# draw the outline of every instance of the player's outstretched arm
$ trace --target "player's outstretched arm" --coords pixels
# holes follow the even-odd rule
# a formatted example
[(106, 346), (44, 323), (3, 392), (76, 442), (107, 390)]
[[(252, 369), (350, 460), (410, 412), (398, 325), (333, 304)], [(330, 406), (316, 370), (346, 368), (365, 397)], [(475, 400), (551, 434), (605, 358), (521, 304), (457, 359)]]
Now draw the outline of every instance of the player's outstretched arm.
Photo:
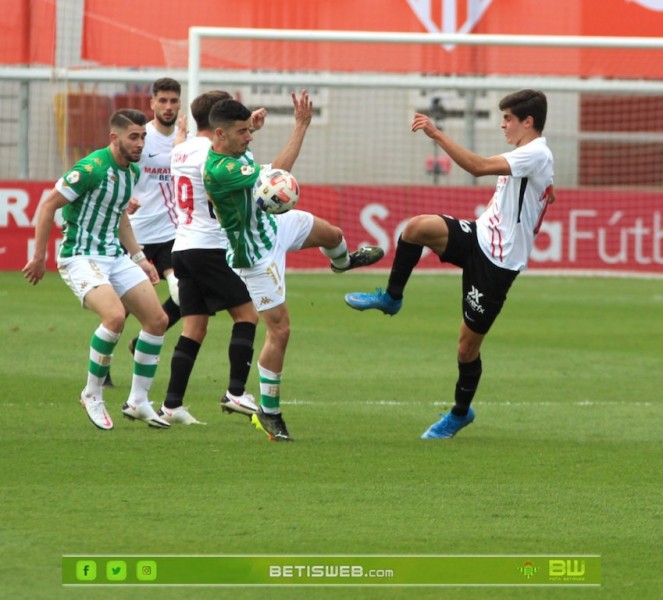
[(435, 126), (431, 119), (425, 114), (415, 113), (411, 127), (412, 132), (422, 131), (438, 145), (460, 167), (475, 177), (487, 175), (511, 175), (510, 167), (506, 159), (500, 155), (488, 157), (483, 157), (463, 147)]
[(303, 90), (299, 99), (294, 92), (291, 95), (294, 108), (295, 124), (289, 140), (286, 145), (272, 163), (273, 168), (279, 168), (291, 171), (303, 145), (304, 138), (311, 121), (313, 112), (313, 105), (306, 90)]

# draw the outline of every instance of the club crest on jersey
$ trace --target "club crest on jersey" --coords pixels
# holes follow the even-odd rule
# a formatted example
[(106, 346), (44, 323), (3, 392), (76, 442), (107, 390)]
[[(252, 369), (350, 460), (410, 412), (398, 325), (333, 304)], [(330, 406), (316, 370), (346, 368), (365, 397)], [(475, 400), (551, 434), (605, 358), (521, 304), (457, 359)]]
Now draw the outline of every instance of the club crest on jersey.
[(247, 165), (243, 165), (240, 169), (240, 171), (242, 175), (247, 176), (252, 174), (255, 172), (255, 168), (252, 166)]
[(67, 175), (65, 179), (67, 183), (72, 185), (77, 183), (80, 179), (80, 173), (77, 171), (72, 171)]

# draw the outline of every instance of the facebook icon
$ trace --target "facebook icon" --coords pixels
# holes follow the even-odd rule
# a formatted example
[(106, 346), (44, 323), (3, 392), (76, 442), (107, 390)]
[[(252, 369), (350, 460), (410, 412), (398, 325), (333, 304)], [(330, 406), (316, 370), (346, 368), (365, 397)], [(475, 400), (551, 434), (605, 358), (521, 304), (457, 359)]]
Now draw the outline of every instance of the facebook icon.
[(95, 561), (87, 560), (81, 560), (76, 562), (76, 579), (80, 581), (94, 581), (97, 576), (97, 566)]

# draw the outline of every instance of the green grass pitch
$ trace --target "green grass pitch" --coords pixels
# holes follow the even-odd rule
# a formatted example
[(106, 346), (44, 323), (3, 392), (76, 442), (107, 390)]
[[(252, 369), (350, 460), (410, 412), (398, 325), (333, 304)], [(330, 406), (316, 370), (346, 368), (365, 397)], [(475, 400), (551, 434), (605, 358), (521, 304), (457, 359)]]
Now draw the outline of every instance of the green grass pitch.
[[(128, 394), (131, 365), (127, 344), (138, 328), (131, 318), (116, 352), (112, 372), (117, 387), (104, 395), (116, 425), (111, 433), (95, 430), (77, 401), (84, 384), (89, 338), (98, 320), (82, 309), (56, 273), (51, 273), (34, 289), (17, 273), (0, 273), (0, 597), (9, 599), (74, 598), (392, 599), (660, 598), (663, 581), (660, 565), (662, 520), (661, 483), (661, 341), (663, 337), (663, 280), (521, 276), (515, 283), (506, 306), (483, 347), (483, 377), (475, 401), (477, 420), (452, 440), (426, 443), (418, 437), (451, 403), (456, 376), (456, 340), (460, 318), (460, 281), (458, 275), (414, 275), (399, 316), (353, 312), (342, 301), (346, 291), (370, 290), (386, 282), (385, 274), (289, 274), (288, 291), (292, 328), (283, 386), (284, 414), (295, 444), (271, 443), (242, 416), (221, 415), (217, 402), (226, 385), (229, 318), (223, 313), (214, 318), (191, 380), (187, 400), (193, 414), (209, 425), (160, 431), (120, 418), (120, 406)], [(590, 589), (546, 588), (156, 588), (63, 588), (60, 567), (62, 554), (598, 554), (602, 555), (602, 587)], [(160, 406), (167, 385), (170, 357), (181, 327), (170, 330), (151, 397)], [(248, 391), (258, 393), (255, 360)]]

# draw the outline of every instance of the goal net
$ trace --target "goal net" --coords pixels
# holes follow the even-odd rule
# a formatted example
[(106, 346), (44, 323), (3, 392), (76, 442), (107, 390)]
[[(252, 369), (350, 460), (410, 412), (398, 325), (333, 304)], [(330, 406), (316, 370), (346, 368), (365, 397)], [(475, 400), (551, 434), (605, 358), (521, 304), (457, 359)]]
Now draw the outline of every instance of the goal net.
[[(290, 92), (308, 88), (315, 106), (314, 118), (294, 171), (302, 187), (300, 206), (342, 227), (351, 248), (367, 243), (383, 245), (388, 255), (380, 266), (389, 268), (398, 236), (410, 216), (422, 213), (446, 213), (461, 218), (474, 218), (491, 198), (495, 178), (474, 179), (451, 162), (426, 136), (409, 131), (414, 112), (426, 113), (458, 142), (484, 156), (509, 151), (500, 131), (499, 98), (524, 86), (539, 89), (548, 95), (549, 111), (544, 133), (555, 156), (555, 183), (558, 200), (549, 210), (529, 266), (534, 270), (655, 274), (663, 272), (661, 205), (663, 174), (663, 69), (658, 58), (663, 40), (651, 38), (612, 38), (484, 35), (191, 28), (188, 51), (188, 99), (210, 89), (226, 89), (252, 109), (266, 107), (269, 115), (264, 129), (256, 134), (252, 147), (258, 163), (270, 163), (287, 140), (293, 122)], [(319, 252), (307, 251), (290, 255), (290, 267), (326, 268)], [(428, 254), (419, 265), (423, 269), (446, 268)]]

